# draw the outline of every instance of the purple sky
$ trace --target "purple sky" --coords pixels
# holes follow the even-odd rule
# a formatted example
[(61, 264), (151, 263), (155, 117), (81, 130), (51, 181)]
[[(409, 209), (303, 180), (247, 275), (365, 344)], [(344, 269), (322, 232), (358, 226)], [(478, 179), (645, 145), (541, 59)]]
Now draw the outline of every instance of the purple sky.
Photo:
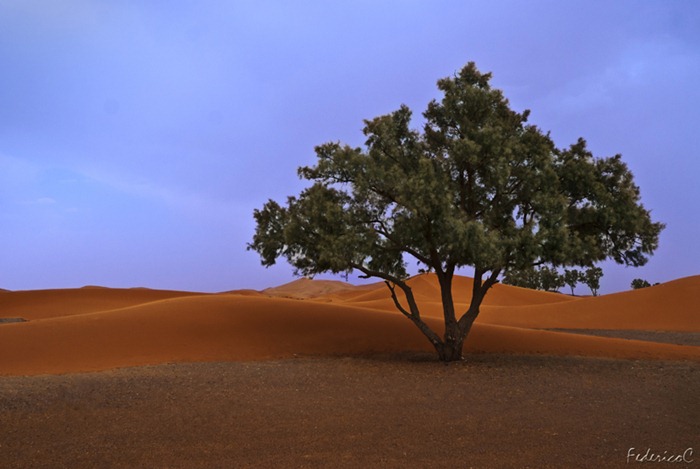
[(546, 130), (561, 148), (584, 136), (596, 156), (621, 153), (637, 178), (645, 205), (657, 220), (667, 223), (658, 251), (645, 268), (635, 269), (603, 264), (602, 293), (625, 290), (636, 276), (656, 283), (700, 273), (700, 184), (700, 3), (693, 1), (345, 1), (268, 2), (264, 1), (0, 1), (0, 289), (62, 288), (95, 285), (218, 291), (243, 288), (260, 289), (292, 280), (292, 268), (283, 262), (271, 269), (261, 268), (257, 254), (244, 250), (254, 231), (252, 212), (270, 198), (281, 200), (303, 188), (295, 168), (314, 163), (313, 146), (333, 140), (362, 144), (362, 120), (393, 111), (405, 102), (419, 116), (430, 99), (439, 96), (434, 82), (474, 60), (481, 71), (493, 71), (493, 86), (503, 89), (515, 110), (532, 109), (531, 121)]

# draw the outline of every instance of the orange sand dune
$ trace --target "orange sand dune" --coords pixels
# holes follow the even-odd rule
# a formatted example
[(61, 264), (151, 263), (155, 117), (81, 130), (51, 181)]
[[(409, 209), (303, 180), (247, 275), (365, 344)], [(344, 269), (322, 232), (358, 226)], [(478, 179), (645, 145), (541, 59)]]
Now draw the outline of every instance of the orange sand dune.
[(235, 290), (219, 293), (222, 294), (227, 294), (245, 296), (266, 296), (261, 292), (256, 290), (250, 289), (244, 289), (240, 290)]
[[(499, 284), (495, 284), (489, 291), (484, 300), (484, 305), (510, 306), (521, 305), (533, 305), (562, 302), (576, 300), (576, 298), (558, 293), (545, 292)], [(432, 274), (423, 274), (411, 278), (407, 281), (418, 303), (440, 303), (440, 289), (436, 276)], [(364, 286), (364, 291), (353, 290), (350, 294), (345, 294), (345, 298), (355, 302), (361, 302), (370, 304), (378, 301), (382, 302), (390, 300), (388, 289), (382, 281), (375, 284)], [(453, 281), (453, 293), (454, 301), (458, 304), (467, 306), (471, 298), (473, 279), (456, 275)], [(403, 300), (404, 296), (397, 287), (398, 296)]]
[(515, 306), (507, 308), (484, 307), (479, 322), (534, 328), (630, 329), (643, 330), (700, 332), (700, 276), (694, 276), (643, 289), (596, 297), (587, 297), (563, 303), (551, 304)]
[[(485, 297), (477, 322), (498, 325), (507, 325), (527, 328), (618, 329), (700, 332), (700, 276), (694, 276), (643, 289), (596, 297), (573, 297), (568, 295), (538, 291), (500, 284), (494, 285)], [(434, 275), (421, 275), (408, 280), (424, 317), (441, 318), (443, 313), (437, 281)], [(395, 307), (384, 284), (378, 284), (372, 289), (342, 298), (336, 296), (335, 300), (375, 310), (394, 311)], [(465, 277), (454, 277), (453, 293), (458, 314), (465, 312), (468, 307), (471, 296), (472, 279)], [(399, 292), (399, 297), (405, 306), (405, 297)]]
[(345, 282), (330, 280), (314, 280), (307, 278), (301, 278), (289, 283), (279, 286), (266, 289), (262, 291), (263, 294), (276, 297), (285, 297), (303, 299), (320, 297), (341, 292), (353, 292), (361, 288)]
[(154, 290), (140, 288), (126, 289), (112, 289), (101, 287), (85, 287), (78, 289), (40, 290), (30, 291), (7, 291), (0, 294), (0, 317), (19, 317), (30, 320), (81, 314), (136, 305), (169, 298), (192, 295), (196, 293), (174, 291)]
[[(59, 373), (168, 362), (222, 360), (244, 360), (291, 356), (295, 354), (328, 354), (425, 348), (422, 338), (404, 318), (394, 314), (378, 314), (350, 307), (335, 307), (327, 304), (287, 299), (241, 296), (234, 294), (175, 298), (111, 311), (54, 318), (24, 323), (6, 324), (0, 327), (0, 374)], [(387, 331), (395, 331), (394, 337), (385, 337)]]
[[(12, 313), (3, 308), (0, 317), (26, 317), (30, 322), (0, 324), (0, 375), (58, 373), (171, 362), (269, 359), (305, 355), (361, 354), (378, 352), (433, 351), (427, 341), (409, 321), (393, 310), (367, 308), (367, 301), (337, 300), (280, 298), (243, 291), (217, 295), (139, 290), (83, 289), (2, 293), (0, 300)], [(700, 276), (653, 288), (604, 297), (578, 299), (499, 286), (492, 292), (498, 301), (522, 306), (490, 306), (485, 308), (484, 319), (475, 325), (466, 345), (467, 352), (533, 353), (614, 357), (700, 360), (700, 347), (674, 345), (535, 330), (530, 327), (567, 327), (579, 323), (588, 328), (610, 328), (624, 317), (629, 323), (619, 324), (625, 328), (655, 328), (657, 323), (648, 310), (656, 310), (653, 304), (671, 301), (664, 315), (689, 322), (683, 330), (697, 330), (698, 307), (697, 294)], [(328, 284), (314, 286), (307, 281), (285, 287), (285, 294), (319, 294)], [(430, 276), (411, 280), (418, 295), (426, 300), (434, 289)], [(384, 303), (392, 304), (385, 290), (378, 285), (362, 287), (370, 293), (384, 292)], [(441, 327), (440, 319), (427, 317), (426, 321), (439, 332)], [(636, 316), (632, 313), (648, 303), (653, 305)], [(333, 298), (339, 290), (330, 288), (326, 298)], [(693, 305), (691, 313), (675, 311)], [(468, 279), (459, 278), (458, 282), (469, 284)], [(354, 290), (350, 285), (342, 291)]]

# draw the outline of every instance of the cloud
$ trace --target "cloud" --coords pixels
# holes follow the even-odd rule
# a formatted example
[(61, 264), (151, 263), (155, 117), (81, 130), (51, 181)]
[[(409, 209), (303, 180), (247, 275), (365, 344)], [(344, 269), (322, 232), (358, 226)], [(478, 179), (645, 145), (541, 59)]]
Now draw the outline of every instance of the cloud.
[(21, 1), (7, 0), (0, 0), (0, 9), (6, 17), (12, 19), (15, 23), (20, 22), (26, 25), (31, 25), (35, 28), (70, 31), (93, 23), (99, 8), (99, 3), (86, 0), (74, 0), (58, 2), (49, 2), (38, 0), (25, 0)]
[(34, 178), (39, 169), (39, 167), (34, 163), (26, 159), (16, 157), (0, 152), (0, 181), (4, 184), (22, 184)]
[(33, 203), (39, 205), (53, 205), (57, 203), (57, 202), (54, 198), (48, 197), (40, 197), (40, 198), (34, 201)]
[(171, 211), (190, 217), (209, 219), (219, 219), (233, 212), (239, 204), (232, 200), (218, 199), (209, 196), (201, 192), (196, 192), (171, 185), (164, 185), (150, 178), (125, 172), (107, 171), (97, 168), (82, 169), (82, 174), (94, 183), (104, 188), (115, 192), (126, 198), (133, 199), (141, 199), (151, 204), (156, 204), (165, 207)]
[(686, 87), (691, 80), (697, 80), (700, 75), (700, 52), (689, 49), (687, 45), (671, 38), (653, 38), (648, 40), (634, 42), (627, 45), (603, 68), (578, 77), (558, 88), (553, 89), (547, 100), (550, 106), (558, 108), (562, 113), (575, 113), (619, 104), (621, 95), (635, 94), (649, 87), (656, 86), (670, 86), (673, 82)]

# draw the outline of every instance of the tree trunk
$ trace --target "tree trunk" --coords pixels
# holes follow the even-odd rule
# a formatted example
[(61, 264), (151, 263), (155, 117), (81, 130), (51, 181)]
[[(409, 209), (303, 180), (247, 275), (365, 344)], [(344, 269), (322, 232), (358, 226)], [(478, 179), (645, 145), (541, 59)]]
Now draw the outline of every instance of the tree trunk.
[[(444, 318), (444, 335), (442, 339), (421, 319), (419, 309), (410, 287), (399, 279), (387, 278), (385, 283), (389, 289), (395, 305), (400, 312), (414, 323), (433, 345), (438, 355), (438, 359), (443, 362), (458, 361), (462, 359), (464, 343), (479, 312), (480, 305), (487, 291), (495, 282), (500, 271), (494, 271), (488, 279), (482, 283), (483, 272), (476, 270), (471, 302), (469, 309), (458, 321), (456, 317), (452, 293), (453, 270), (451, 269), (446, 272), (438, 272), (438, 279), (440, 284)], [(409, 307), (408, 311), (400, 302), (396, 294), (396, 285), (404, 291)], [(364, 270), (369, 276), (369, 271)]]
[(445, 328), (443, 340), (436, 348), (438, 355), (440, 361), (447, 362), (462, 360), (462, 350), (466, 334), (463, 334), (456, 319), (452, 291), (452, 287), (453, 273), (451, 269), (445, 272), (436, 271), (441, 291), (441, 299), (443, 308), (444, 326)]
[(497, 280), (500, 270), (493, 271), (491, 275), (482, 283), (483, 272), (476, 269), (475, 274), (471, 302), (469, 308), (461, 318), (457, 322), (455, 319), (451, 290), (451, 277), (445, 282), (441, 282), (442, 291), (443, 307), (445, 319), (445, 331), (444, 342), (435, 346), (440, 361), (448, 362), (461, 360), (462, 356), (464, 343), (475, 321), (479, 314), (481, 304), (487, 292)]
[(440, 361), (447, 362), (458, 361), (463, 359), (463, 347), (474, 322), (479, 313), (478, 305), (476, 308), (471, 308), (458, 323), (446, 327), (445, 336), (445, 340), (438, 344), (434, 344)]
[[(451, 334), (450, 334), (448, 339), (436, 346), (439, 360), (443, 362), (450, 362), (462, 360), (463, 355), (463, 347), (466, 334), (462, 334), (458, 331), (455, 331)], [(447, 333), (445, 337), (448, 337)]]

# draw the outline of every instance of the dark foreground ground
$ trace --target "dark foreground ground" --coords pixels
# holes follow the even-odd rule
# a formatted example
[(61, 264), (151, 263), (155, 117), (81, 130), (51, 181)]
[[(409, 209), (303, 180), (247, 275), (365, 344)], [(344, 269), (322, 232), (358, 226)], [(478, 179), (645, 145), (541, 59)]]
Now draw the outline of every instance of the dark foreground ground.
[[(466, 362), (445, 366), (423, 355), (364, 358), (302, 358), (270, 362), (166, 365), (73, 375), (0, 378), (0, 468), (100, 468), (335, 467), (556, 468), (635, 467), (700, 467), (700, 364), (693, 363), (492, 355), (471, 356)], [(629, 452), (643, 456), (648, 450), (661, 455), (685, 454), (690, 463), (643, 463), (627, 457)]]

